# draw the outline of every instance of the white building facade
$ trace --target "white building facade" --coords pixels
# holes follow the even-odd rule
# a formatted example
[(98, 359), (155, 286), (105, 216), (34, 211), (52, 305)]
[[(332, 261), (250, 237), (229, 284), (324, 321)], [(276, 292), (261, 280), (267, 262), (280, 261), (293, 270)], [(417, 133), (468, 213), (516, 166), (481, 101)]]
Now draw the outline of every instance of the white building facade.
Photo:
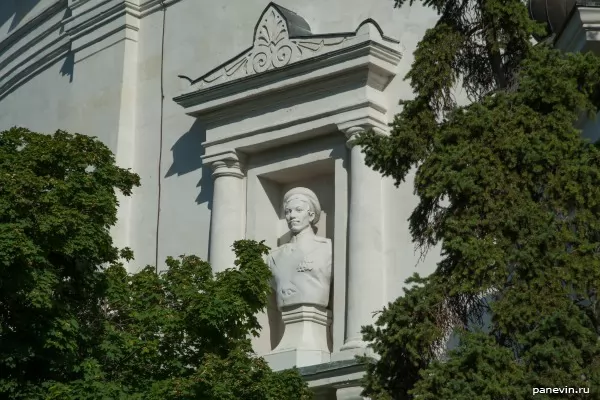
[[(415, 271), (418, 261), (407, 228), (407, 219), (416, 202), (410, 182), (398, 188), (365, 165), (360, 149), (352, 144), (353, 135), (369, 128), (386, 135), (400, 99), (412, 96), (404, 76), (410, 66), (414, 48), (427, 27), (435, 23), (436, 14), (418, 7), (394, 9), (392, 1), (280, 1), (276, 4), (261, 0), (200, 1), (196, 0), (10, 0), (0, 5), (0, 131), (17, 125), (48, 134), (58, 129), (99, 137), (116, 155), (118, 164), (139, 173), (142, 183), (131, 198), (121, 198), (118, 226), (113, 230), (116, 245), (132, 247), (136, 258), (128, 267), (132, 273), (149, 264), (163, 268), (166, 257), (192, 253), (210, 261), (216, 271), (233, 266), (232, 241), (243, 238), (263, 240), (273, 249), (290, 239), (282, 208), (282, 195), (292, 187), (308, 187), (319, 199), (321, 211), (316, 235), (332, 244), (330, 303), (320, 314), (310, 307), (281, 313), (273, 303), (261, 318), (263, 332), (255, 341), (255, 352), (266, 357), (275, 370), (298, 366), (320, 399), (359, 399), (358, 382), (365, 368), (355, 363), (354, 356), (366, 352), (359, 328), (373, 321), (372, 313), (400, 295), (403, 281)], [(298, 335), (304, 345), (279, 348), (283, 333)], [(433, 269), (434, 260), (420, 264), (421, 273)]]
[[(265, 356), (276, 370), (298, 365), (319, 399), (361, 399), (358, 381), (365, 371), (353, 358), (367, 351), (360, 337), (360, 326), (373, 323), (373, 313), (402, 294), (403, 282), (417, 270), (425, 274), (435, 268), (435, 256), (420, 262), (409, 235), (407, 218), (416, 204), (410, 179), (398, 188), (365, 165), (360, 149), (353, 145), (353, 136), (367, 128), (386, 135), (400, 100), (412, 97), (404, 76), (410, 67), (417, 42), (438, 17), (431, 11), (416, 6), (394, 9), (392, 0), (265, 1), (255, 0), (4, 0), (0, 6), (0, 131), (17, 125), (48, 134), (58, 129), (99, 137), (116, 155), (118, 164), (139, 173), (142, 184), (131, 197), (122, 199), (114, 235), (117, 245), (132, 247), (136, 258), (128, 267), (132, 273), (149, 264), (164, 268), (165, 257), (191, 253), (210, 260), (216, 271), (233, 266), (232, 241), (243, 238), (263, 240), (273, 249), (289, 240), (288, 229), (282, 210), (282, 195), (292, 188), (307, 187), (319, 197), (321, 212), (316, 235), (330, 240), (332, 250), (330, 299), (327, 311), (318, 315), (307, 309), (283, 315), (273, 303), (261, 318), (264, 331), (254, 344), (257, 354)], [(274, 352), (290, 324), (310, 342), (320, 342), (318, 356), (311, 348), (289, 348)], [(572, 20), (560, 45), (584, 47), (596, 25), (582, 29)]]

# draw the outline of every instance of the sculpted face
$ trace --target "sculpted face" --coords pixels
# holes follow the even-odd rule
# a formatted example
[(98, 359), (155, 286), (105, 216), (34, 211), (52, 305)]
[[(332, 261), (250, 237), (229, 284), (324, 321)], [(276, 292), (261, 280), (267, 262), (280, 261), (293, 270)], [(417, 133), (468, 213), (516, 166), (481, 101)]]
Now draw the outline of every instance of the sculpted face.
[(309, 200), (304, 200), (299, 196), (291, 198), (286, 204), (284, 208), (286, 221), (290, 230), (295, 234), (303, 231), (311, 226), (315, 216), (315, 212), (310, 209)]

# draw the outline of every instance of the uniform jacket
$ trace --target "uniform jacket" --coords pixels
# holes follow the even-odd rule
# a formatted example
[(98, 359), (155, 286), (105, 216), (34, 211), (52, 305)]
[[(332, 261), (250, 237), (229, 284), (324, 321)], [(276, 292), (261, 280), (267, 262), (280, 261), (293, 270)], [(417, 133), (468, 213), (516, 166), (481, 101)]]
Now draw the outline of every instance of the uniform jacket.
[(273, 275), (273, 286), (276, 294), (278, 308), (286, 307), (303, 304), (327, 307), (329, 300), (329, 294), (331, 281), (332, 259), (332, 246), (331, 239), (315, 236), (312, 242), (300, 248), (297, 243), (289, 243), (275, 249), (268, 257), (268, 263)]

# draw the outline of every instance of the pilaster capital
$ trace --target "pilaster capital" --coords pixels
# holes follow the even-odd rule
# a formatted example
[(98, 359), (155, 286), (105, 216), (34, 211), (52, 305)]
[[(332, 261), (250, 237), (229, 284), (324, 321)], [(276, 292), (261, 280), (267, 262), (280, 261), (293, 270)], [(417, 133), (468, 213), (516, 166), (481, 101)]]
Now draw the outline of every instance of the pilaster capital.
[(345, 134), (347, 140), (346, 145), (350, 148), (354, 147), (356, 140), (360, 134), (371, 130), (378, 134), (385, 135), (386, 133), (386, 126), (383, 122), (370, 118), (360, 118), (362, 119), (349, 121), (342, 123), (338, 123), (338, 129)]
[(211, 164), (211, 167), (213, 171), (212, 176), (215, 179), (220, 177), (227, 176), (236, 177), (240, 179), (244, 177), (244, 173), (242, 172), (241, 167), (239, 161), (233, 160), (222, 160), (220, 161), (216, 161)]
[(227, 151), (218, 154), (208, 155), (203, 157), (203, 161), (205, 165), (209, 165), (213, 171), (212, 176), (215, 179), (221, 177), (228, 176), (242, 179), (245, 176), (242, 168), (242, 161), (240, 155), (234, 151)]
[(351, 127), (346, 129), (342, 132), (345, 134), (347, 140), (345, 145), (349, 148), (353, 148), (359, 135), (370, 130), (370, 127), (366, 126), (353, 126)]

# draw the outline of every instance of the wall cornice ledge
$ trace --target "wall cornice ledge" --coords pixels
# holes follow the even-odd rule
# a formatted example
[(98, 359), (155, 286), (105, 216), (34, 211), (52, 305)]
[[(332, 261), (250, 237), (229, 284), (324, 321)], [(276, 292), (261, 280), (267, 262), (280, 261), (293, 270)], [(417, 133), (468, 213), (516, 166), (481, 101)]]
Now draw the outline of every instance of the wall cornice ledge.
[[(124, 3), (128, 3), (126, 5), (137, 18), (142, 18), (148, 15), (179, 2), (180, 0), (139, 0), (135, 1), (127, 0), (120, 0)], [(74, 0), (70, 7), (73, 11), (74, 10), (79, 7), (93, 0)]]
[(383, 129), (387, 128), (389, 105), (384, 91), (396, 74), (401, 55), (397, 41), (384, 36), (378, 25), (370, 19), (362, 23), (355, 32), (313, 35), (306, 21), (292, 11), (271, 3), (260, 17), (254, 32), (254, 46), (195, 80), (183, 76), (190, 84), (189, 89), (173, 99), (191, 116), (198, 117), (206, 128), (206, 140), (203, 144), (207, 158), (232, 149), (245, 155), (335, 132), (338, 125), (347, 121), (366, 120)]
[(121, 34), (120, 39), (137, 41), (137, 34), (139, 29), (140, 7), (137, 0), (58, 0), (16, 30), (0, 43), (0, 100), (5, 97), (44, 68), (58, 61), (70, 52), (74, 53), (114, 35)]
[[(138, 19), (160, 10), (164, 7), (168, 7), (182, 0), (139, 0), (140, 4), (136, 1), (126, 0), (57, 0), (35, 16), (16, 29), (0, 42), (0, 60), (1, 58), (0, 71), (6, 63), (8, 59), (23, 52), (24, 48), (34, 45), (55, 30), (64, 30), (59, 34), (68, 36), (72, 40), (92, 32), (118, 18), (127, 15)], [(123, 29), (139, 30), (139, 26), (135, 23), (127, 23), (122, 25)], [(61, 13), (65, 13), (61, 22), (56, 22), (56, 16)], [(54, 18), (50, 25), (45, 24)]]
[[(101, 40), (106, 36), (113, 34), (120, 29), (129, 29), (136, 33), (139, 29), (139, 10), (137, 5), (131, 1), (115, 0), (89, 0), (78, 6), (74, 11), (72, 16), (63, 21), (65, 31), (72, 41), (76, 41), (89, 34), (89, 38), (81, 40), (73, 50), (75, 51), (80, 48), (86, 47), (87, 44)], [(103, 32), (103, 29), (108, 25), (119, 19), (123, 17), (123, 23), (117, 23), (116, 29), (109, 29), (110, 32)], [(94, 33), (100, 33), (100, 35), (94, 35)]]
[(160, 10), (164, 7), (168, 7), (182, 0), (148, 0), (140, 4), (139, 9), (139, 14), (141, 19), (155, 12)]
[[(186, 113), (193, 116), (198, 116), (211, 112), (231, 102), (246, 101), (262, 96), (272, 91), (282, 92), (288, 87), (308, 84), (311, 81), (322, 80), (330, 75), (337, 75), (361, 68), (370, 68), (379, 72), (390, 79), (396, 74), (390, 69), (397, 64), (401, 57), (400, 53), (372, 40), (366, 40), (347, 47), (263, 73), (244, 77), (212, 87), (198, 89), (175, 97), (174, 101), (186, 109)], [(389, 64), (385, 67), (378, 66), (377, 60)], [(368, 71), (365, 71), (364, 79), (366, 83)], [(358, 61), (352, 64), (353, 60)]]
[(67, 35), (61, 30), (62, 26), (61, 22), (67, 10), (67, 1), (61, 1), (54, 4), (26, 23), (0, 44), (0, 101), (24, 82), (47, 66), (51, 65), (66, 55), (70, 47), (70, 41)]
[(22, 83), (27, 81), (32, 76), (64, 57), (70, 51), (70, 43), (67, 37), (63, 36), (53, 42), (52, 45), (45, 48), (38, 52), (33, 56), (20, 62), (14, 67), (0, 75), (0, 101), (18, 87)]
[(34, 17), (15, 30), (0, 42), (0, 55), (10, 47), (21, 39), (25, 37), (35, 29), (62, 11), (67, 11), (68, 0), (57, 0)]
[(313, 34), (307, 22), (297, 14), (271, 2), (261, 15), (254, 29), (253, 45), (233, 58), (195, 80), (182, 75), (178, 77), (187, 80), (190, 84), (189, 92), (197, 92), (201, 90), (224, 85), (231, 82), (239, 82), (243, 79), (296, 64), (309, 60), (315, 60), (327, 54), (332, 55), (366, 42), (376, 43), (375, 47), (380, 47), (379, 55), (389, 62), (398, 64), (401, 54), (398, 47), (399, 42), (384, 35), (378, 24), (371, 19), (364, 20), (354, 32), (321, 34)]
[(367, 368), (366, 364), (359, 362), (354, 359), (349, 360), (332, 362), (311, 366), (298, 368), (298, 371), (311, 389), (318, 392), (330, 389), (337, 389), (347, 387), (359, 386)]
[(596, 50), (600, 49), (600, 7), (588, 5), (576, 5), (572, 11), (568, 20), (564, 27), (554, 41), (555, 46), (563, 51), (576, 52), (586, 51), (595, 48)]

